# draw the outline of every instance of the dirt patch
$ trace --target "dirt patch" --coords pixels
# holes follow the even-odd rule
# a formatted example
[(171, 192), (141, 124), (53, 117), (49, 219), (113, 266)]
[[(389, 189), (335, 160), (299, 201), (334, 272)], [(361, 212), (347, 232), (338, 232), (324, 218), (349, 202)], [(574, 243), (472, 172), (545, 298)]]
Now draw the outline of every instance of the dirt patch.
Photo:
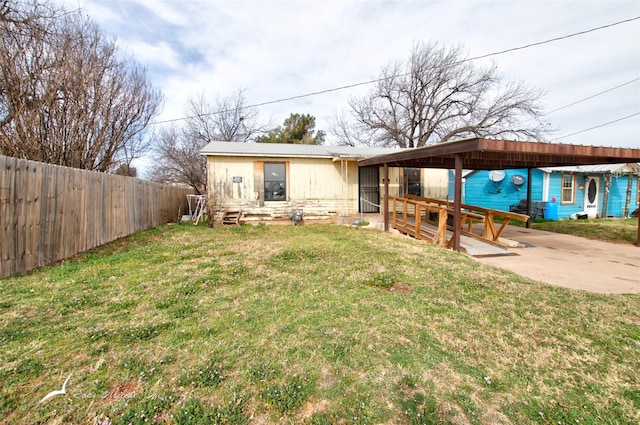
[(112, 386), (106, 396), (101, 399), (102, 403), (111, 403), (116, 402), (123, 399), (129, 399), (135, 397), (139, 388), (139, 384), (136, 382), (128, 382), (113, 386)]
[(392, 292), (408, 293), (411, 292), (411, 288), (409, 285), (402, 283), (396, 283), (391, 287), (390, 286), (389, 291)]
[(305, 418), (310, 418), (313, 414), (318, 413), (322, 413), (326, 411), (330, 403), (326, 400), (322, 400), (317, 403), (312, 403), (308, 401), (306, 403), (305, 410), (303, 416)]

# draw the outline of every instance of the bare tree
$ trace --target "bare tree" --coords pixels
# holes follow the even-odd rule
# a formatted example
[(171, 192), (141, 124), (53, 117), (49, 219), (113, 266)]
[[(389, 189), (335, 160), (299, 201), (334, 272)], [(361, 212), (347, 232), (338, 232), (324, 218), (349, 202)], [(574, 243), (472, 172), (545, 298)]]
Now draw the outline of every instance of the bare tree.
[(199, 194), (206, 194), (206, 159), (199, 153), (203, 145), (195, 142), (188, 136), (188, 132), (173, 126), (161, 130), (155, 147), (157, 155), (155, 164), (152, 168), (150, 178), (155, 181), (167, 184), (179, 184), (191, 187)]
[(160, 93), (151, 87), (145, 71), (130, 58), (122, 56), (118, 51), (115, 40), (107, 38), (98, 26), (77, 12), (66, 12), (63, 8), (56, 9), (48, 3), (4, 1), (1, 8), (0, 32), (0, 154), (96, 171), (112, 171), (122, 164), (130, 164), (132, 159), (140, 156), (149, 148), (145, 133), (147, 125), (159, 109), (162, 98)]
[(345, 116), (344, 112), (334, 114), (333, 121), (330, 122), (328, 132), (336, 137), (339, 145), (344, 146), (370, 146), (374, 145), (369, 138), (364, 135), (359, 127)]
[(359, 143), (407, 148), (423, 146), (468, 137), (496, 137), (540, 140), (545, 131), (541, 120), (541, 91), (529, 88), (522, 82), (503, 82), (495, 64), (487, 68), (478, 67), (466, 59), (461, 48), (443, 48), (434, 43), (426, 44), (417, 43), (412, 49), (409, 60), (404, 63), (393, 63), (384, 68), (381, 76), (369, 94), (349, 101), (354, 122), (350, 132), (351, 140), (339, 130), (345, 125), (334, 124), (341, 143), (352, 144), (354, 135), (359, 138)]
[(206, 194), (206, 158), (200, 154), (200, 150), (207, 144), (214, 141), (247, 142), (256, 134), (262, 131), (257, 124), (257, 110), (245, 107), (244, 92), (240, 90), (227, 98), (217, 99), (215, 105), (209, 105), (203, 93), (197, 98), (188, 100), (187, 111), (188, 118), (183, 128), (170, 127), (161, 131), (156, 146), (156, 160), (151, 172), (151, 179), (160, 182), (187, 185), (195, 189), (198, 194)]
[(245, 107), (244, 90), (238, 90), (229, 97), (217, 98), (214, 106), (208, 103), (204, 92), (197, 98), (188, 98), (188, 111), (187, 128), (192, 138), (204, 145), (212, 141), (247, 142), (264, 130), (257, 124), (258, 113), (257, 109)]

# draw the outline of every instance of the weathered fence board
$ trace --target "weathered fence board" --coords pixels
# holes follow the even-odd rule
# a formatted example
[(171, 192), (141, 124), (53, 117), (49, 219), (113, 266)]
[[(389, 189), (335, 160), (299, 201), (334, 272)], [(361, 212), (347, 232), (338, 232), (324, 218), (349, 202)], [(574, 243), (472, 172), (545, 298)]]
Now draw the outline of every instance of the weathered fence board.
[(180, 219), (179, 212), (187, 209), (186, 196), (191, 190), (163, 185), (133, 178), (70, 168), (0, 156), (0, 278), (19, 272), (26, 271), (70, 257), (76, 254), (128, 235), (137, 231)]

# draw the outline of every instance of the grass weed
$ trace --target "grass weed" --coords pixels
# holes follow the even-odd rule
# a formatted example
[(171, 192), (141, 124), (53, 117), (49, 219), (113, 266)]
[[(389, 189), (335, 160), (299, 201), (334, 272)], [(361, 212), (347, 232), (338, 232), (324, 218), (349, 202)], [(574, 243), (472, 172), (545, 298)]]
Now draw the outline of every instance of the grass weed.
[(531, 226), (533, 229), (549, 231), (557, 233), (568, 234), (581, 237), (608, 242), (626, 244), (636, 244), (638, 235), (638, 218), (617, 219), (619, 218), (611, 219), (606, 219), (570, 220), (567, 219), (557, 220), (533, 220)]
[[(330, 225), (236, 227), (211, 229), (204, 226), (168, 225), (144, 231), (55, 265), (0, 281), (0, 422), (16, 424), (49, 423), (92, 423), (107, 425), (124, 423), (315, 424), (591, 424), (640, 422), (640, 295), (601, 295), (548, 286), (477, 262), (466, 256), (407, 238), (362, 228)], [(66, 393), (39, 403), (46, 393), (58, 389), (72, 371)]]

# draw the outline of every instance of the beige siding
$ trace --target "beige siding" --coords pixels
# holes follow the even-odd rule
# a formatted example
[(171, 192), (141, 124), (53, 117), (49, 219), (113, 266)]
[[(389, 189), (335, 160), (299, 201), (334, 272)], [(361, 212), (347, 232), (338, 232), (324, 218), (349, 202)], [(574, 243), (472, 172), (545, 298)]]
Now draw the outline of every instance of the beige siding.
[[(250, 158), (208, 157), (208, 188), (209, 196), (230, 202), (236, 201), (257, 199), (253, 176), (254, 172), (253, 167), (254, 160)], [(233, 182), (233, 177), (240, 177), (243, 181), (239, 183)]]
[[(208, 156), (208, 188), (210, 201), (223, 209), (242, 208), (246, 219), (264, 220), (288, 218), (288, 214), (295, 209), (303, 209), (305, 218), (330, 218), (337, 215), (352, 215), (359, 211), (358, 165), (356, 161), (336, 161), (326, 158), (281, 158)], [(279, 162), (287, 164), (287, 201), (264, 201), (264, 162)], [(446, 197), (446, 173), (434, 173), (430, 170), (422, 170), (424, 187), (436, 186), (427, 196), (440, 197), (442, 191)], [(402, 187), (401, 169), (389, 168), (389, 194), (393, 196), (399, 195)], [(383, 196), (384, 173), (382, 168), (380, 172), (380, 202)]]
[[(300, 158), (216, 157), (208, 156), (208, 173), (209, 196), (223, 208), (242, 208), (247, 216), (255, 215), (259, 218), (286, 218), (289, 212), (294, 209), (303, 208), (306, 217), (328, 218), (334, 215), (351, 214), (357, 212), (358, 182), (357, 163), (353, 161), (347, 162), (344, 171), (342, 162), (328, 159)], [(263, 186), (263, 166), (264, 162), (287, 162), (287, 201), (264, 201)]]
[(423, 196), (429, 198), (433, 198), (446, 200), (448, 195), (448, 170), (444, 169), (422, 169), (422, 179), (424, 191)]

